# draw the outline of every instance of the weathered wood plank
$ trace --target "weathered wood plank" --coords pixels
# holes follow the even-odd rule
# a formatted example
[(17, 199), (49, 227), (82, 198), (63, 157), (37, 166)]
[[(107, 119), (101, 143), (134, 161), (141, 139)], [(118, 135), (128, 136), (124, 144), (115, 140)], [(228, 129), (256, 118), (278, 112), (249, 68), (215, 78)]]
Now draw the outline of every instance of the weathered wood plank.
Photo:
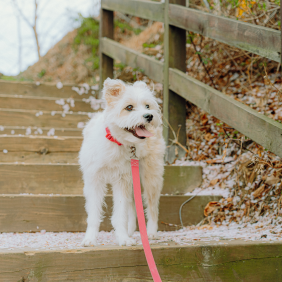
[(138, 68), (143, 70), (150, 78), (155, 80), (159, 82), (163, 82), (163, 63), (152, 58), (139, 52), (133, 50), (118, 43), (113, 40), (106, 38), (101, 38), (100, 43), (100, 49), (102, 47), (103, 53), (116, 60), (120, 61), (125, 64), (134, 68)]
[(248, 51), (275, 61), (280, 62), (281, 46), (281, 35), (280, 31), (264, 27), (214, 15), (209, 13), (176, 5), (170, 4), (169, 7), (169, 20), (171, 25), (201, 34), (204, 36), (211, 38), (235, 47)]
[(0, 151), (3, 151), (5, 148), (9, 152), (35, 152), (43, 154), (51, 153), (56, 152), (78, 152), (81, 146), (83, 138), (81, 137), (56, 137), (58, 138), (43, 136), (10, 136), (12, 135), (2, 136), (0, 134)]
[[(177, 141), (184, 146), (186, 146), (186, 103), (185, 99), (170, 89), (169, 88), (164, 97), (163, 110), (164, 124), (163, 133), (167, 146), (172, 142), (170, 141), (175, 139), (172, 129), (176, 134), (179, 130), (178, 140)], [(170, 67), (178, 69), (184, 72), (186, 71), (186, 30), (173, 26), (169, 24), (166, 31), (168, 39), (169, 46), (165, 49), (169, 54), (167, 59), (169, 60), (168, 65)], [(176, 157), (182, 158), (186, 152), (181, 148), (175, 144), (167, 148), (166, 157), (167, 161), (170, 163), (174, 161)], [(185, 6), (187, 1), (183, 0), (171, 0), (168, 2), (181, 6)], [(178, 156), (176, 156), (175, 152), (176, 146), (178, 147)]]
[[(14, 162), (21, 163), (43, 164), (58, 163), (73, 163), (77, 164), (78, 160), (78, 152), (80, 149), (82, 141), (82, 137), (65, 137), (67, 136), (53, 138), (55, 137), (39, 136), (12, 136), (14, 135), (2, 136), (0, 134), (0, 163), (10, 163)], [(8, 151), (8, 153), (4, 153), (4, 149)]]
[(75, 113), (71, 114), (67, 112), (64, 117), (62, 116), (63, 112), (56, 112), (53, 116), (51, 112), (44, 111), (42, 115), (36, 116), (39, 111), (23, 110), (0, 109), (0, 126), (27, 126), (35, 127), (64, 128), (78, 128), (78, 122), (87, 122), (89, 119), (88, 113)]
[(89, 97), (94, 95), (89, 90), (88, 94), (84, 94), (80, 95), (72, 89), (73, 85), (69, 85), (67, 84), (62, 87), (64, 88), (59, 89), (53, 84), (49, 84), (45, 83), (38, 85), (34, 83), (26, 82), (9, 82), (0, 80), (0, 94), (6, 94), (19, 95), (28, 96), (45, 97), (68, 98), (80, 99)]
[(102, 8), (107, 10), (116, 11), (123, 13), (128, 14), (146, 19), (147, 19), (160, 22), (164, 22), (164, 4), (162, 3), (155, 2), (151, 1), (137, 0), (102, 0), (101, 3)]
[[(109, 78), (113, 78), (113, 67), (114, 63), (113, 58), (110, 57), (105, 54), (101, 46), (101, 39), (102, 37), (106, 37), (112, 39), (113, 39), (114, 35), (114, 18), (113, 11), (111, 11), (101, 8), (100, 15), (100, 24), (99, 29), (100, 27), (99, 38), (99, 53), (100, 63), (99, 67), (100, 81), (99, 80), (100, 90), (101, 88), (102, 90), (104, 81), (109, 77)], [(99, 93), (99, 98), (101, 98), (103, 93)]]
[[(0, 232), (24, 232), (44, 230), (58, 232), (66, 231), (73, 232), (86, 231), (86, 223), (85, 200), (83, 196), (76, 196), (72, 195), (60, 196), (55, 195), (51, 196), (33, 195), (2, 195), (0, 198)], [(159, 230), (177, 230), (179, 227), (163, 224), (162, 222), (180, 225), (179, 214), (179, 206), (191, 196), (161, 196), (159, 212)], [(191, 202), (183, 207), (182, 212), (183, 225), (191, 225), (199, 223), (204, 218), (203, 211), (208, 202), (218, 200), (222, 197), (219, 196), (196, 196)], [(101, 224), (100, 230), (108, 231), (112, 230), (110, 219), (112, 208), (112, 196), (108, 195), (105, 199), (106, 204), (104, 221)]]
[[(61, 164), (0, 164), (0, 193), (5, 194), (31, 193), (36, 194), (72, 194), (81, 195), (83, 190), (83, 183), (81, 173), (77, 164), (71, 164), (67, 165)], [(181, 194), (189, 192), (195, 188), (200, 186), (202, 179), (202, 167), (198, 166), (165, 166), (163, 194), (170, 194), (177, 193)], [(78, 161), (74, 160), (73, 163)]]
[[(37, 127), (17, 126), (2, 126), (1, 124), (0, 131), (0, 136), (3, 135), (11, 135), (9, 134), (18, 135), (26, 135), (27, 131), (29, 132), (31, 129), (31, 133), (27, 133), (30, 134), (39, 134), (37, 131)], [(42, 133), (42, 135), (48, 136), (47, 135), (51, 128), (55, 129), (54, 136), (82, 136), (82, 129), (80, 128), (66, 128), (48, 127), (41, 127)]]
[(171, 89), (183, 97), (212, 115), (225, 122), (267, 149), (281, 157), (282, 157), (282, 124), (275, 121), (226, 95), (185, 74), (175, 69), (170, 69), (169, 73), (170, 85)]
[[(0, 282), (13, 281), (99, 281), (104, 282), (151, 281), (151, 275), (141, 246), (124, 247), (112, 246), (100, 246), (94, 247), (69, 250), (60, 249), (39, 251), (34, 249), (14, 250), (4, 250), (0, 252)], [(193, 281), (197, 282), (212, 281), (233, 282), (237, 281), (248, 282), (280, 281), (282, 276), (281, 258), (282, 246), (281, 242), (263, 244), (259, 241), (251, 242), (245, 242), (241, 240), (230, 241), (226, 240), (224, 244), (213, 241), (206, 243), (199, 241), (194, 246), (181, 246), (175, 245), (165, 246), (161, 244), (152, 246), (152, 250), (162, 281)]]
[(0, 163), (16, 163), (23, 164), (21, 163), (28, 164), (77, 164), (78, 162), (78, 152), (48, 152), (47, 154), (43, 154), (38, 152), (13, 152), (9, 151), (8, 153), (4, 153), (4, 152), (0, 150)]
[[(23, 109), (27, 110), (56, 111), (63, 111), (63, 107), (55, 102), (64, 98), (36, 97), (28, 96), (20, 97), (17, 95), (10, 95), (0, 94), (0, 108), (5, 109)], [(92, 112), (94, 111), (91, 107), (90, 103), (85, 102), (80, 99), (73, 99), (74, 107), (70, 107), (70, 111), (76, 112), (80, 111), (85, 112)], [(70, 102), (67, 102), (68, 98), (65, 98), (64, 101), (66, 104), (70, 105)]]

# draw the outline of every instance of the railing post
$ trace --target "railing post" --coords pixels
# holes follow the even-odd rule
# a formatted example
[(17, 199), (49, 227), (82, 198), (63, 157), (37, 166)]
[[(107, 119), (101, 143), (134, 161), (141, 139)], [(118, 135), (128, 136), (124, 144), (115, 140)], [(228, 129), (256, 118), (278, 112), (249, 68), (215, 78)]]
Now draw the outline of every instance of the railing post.
[[(169, 3), (186, 6), (186, 0), (165, 0), (165, 31), (164, 46), (165, 50), (164, 79), (163, 104), (164, 130), (163, 134), (167, 145), (171, 144), (170, 139), (175, 140), (171, 127), (174, 131), (176, 135), (179, 129), (178, 140), (176, 140), (184, 146), (186, 146), (186, 100), (169, 89), (169, 68), (176, 68), (186, 73), (186, 31), (183, 29), (169, 25)], [(167, 149), (166, 160), (171, 163), (175, 158), (175, 150), (177, 146), (179, 159), (185, 155), (185, 151), (177, 145), (172, 145)]]
[[(101, 8), (100, 15), (100, 26), (99, 39), (106, 37), (112, 39), (113, 39), (114, 35), (114, 20), (113, 11), (106, 10)], [(114, 60), (103, 53), (103, 51), (101, 48), (101, 39), (100, 42), (99, 52), (100, 60), (100, 65), (99, 69), (100, 79), (99, 85), (100, 83), (100, 89), (102, 89), (104, 80), (109, 77), (113, 79), (113, 68)], [(101, 91), (99, 95), (100, 97), (101, 95)]]
[(281, 41), (280, 52), (280, 62), (281, 74), (282, 72), (282, 4), (280, 0), (280, 29), (281, 39), (280, 43)]

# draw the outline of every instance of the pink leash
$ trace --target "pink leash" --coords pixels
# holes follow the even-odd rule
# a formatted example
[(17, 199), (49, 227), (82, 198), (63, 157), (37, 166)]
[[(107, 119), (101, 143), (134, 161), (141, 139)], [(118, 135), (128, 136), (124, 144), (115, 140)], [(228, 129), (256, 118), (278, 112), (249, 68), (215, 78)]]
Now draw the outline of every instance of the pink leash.
[[(131, 166), (133, 183), (134, 191), (134, 196), (138, 222), (139, 229), (144, 250), (147, 262), (154, 282), (162, 282), (155, 263), (151, 249), (149, 243), (146, 226), (145, 220), (142, 200), (140, 180), (139, 169), (139, 161), (136, 155), (136, 148), (133, 146), (130, 147), (132, 153)], [(112, 135), (108, 127), (107, 126), (106, 131), (107, 135), (105, 137), (109, 140), (121, 146), (122, 144), (115, 139)]]
[[(147, 262), (148, 265), (154, 282), (161, 282), (161, 279), (156, 266), (150, 246), (147, 234), (146, 226), (143, 207), (141, 191), (140, 179), (139, 170), (139, 160), (137, 159), (131, 159), (131, 166), (133, 183), (134, 191), (134, 196), (138, 222), (139, 229), (144, 250)], [(135, 158), (136, 157), (135, 153), (135, 149), (133, 153)]]

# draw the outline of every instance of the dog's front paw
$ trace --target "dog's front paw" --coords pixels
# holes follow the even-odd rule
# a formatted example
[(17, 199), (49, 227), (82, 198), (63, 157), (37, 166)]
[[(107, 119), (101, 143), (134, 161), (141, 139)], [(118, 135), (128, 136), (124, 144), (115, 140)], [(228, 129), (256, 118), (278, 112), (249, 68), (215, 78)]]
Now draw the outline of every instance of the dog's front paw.
[(133, 235), (136, 230), (136, 222), (132, 222), (132, 223), (128, 225), (128, 234), (130, 237), (133, 236)]
[(95, 246), (97, 245), (97, 241), (96, 238), (90, 238), (87, 236), (86, 235), (82, 242), (82, 244), (81, 242), (82, 246), (86, 247)]
[(151, 240), (159, 240), (160, 238), (160, 236), (156, 233), (155, 233), (151, 234), (153, 233), (149, 234), (148, 232), (148, 239)]
[(148, 238), (151, 240), (156, 240), (160, 238), (157, 234), (158, 225), (156, 221), (150, 220), (148, 220), (147, 226), (147, 230)]
[(136, 245), (136, 240), (132, 238), (128, 237), (119, 237), (118, 239), (117, 237), (118, 243), (121, 246), (131, 246)]

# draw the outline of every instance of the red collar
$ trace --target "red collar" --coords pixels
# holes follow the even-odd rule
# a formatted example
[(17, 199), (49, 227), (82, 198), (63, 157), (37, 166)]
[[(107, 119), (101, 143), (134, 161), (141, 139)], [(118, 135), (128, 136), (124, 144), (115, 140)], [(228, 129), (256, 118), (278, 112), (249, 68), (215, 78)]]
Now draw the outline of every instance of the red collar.
[(112, 142), (116, 143), (117, 145), (118, 143), (118, 146), (124, 145), (122, 144), (115, 139), (111, 134), (111, 133), (108, 127), (106, 129), (106, 133), (107, 133), (105, 137)]

